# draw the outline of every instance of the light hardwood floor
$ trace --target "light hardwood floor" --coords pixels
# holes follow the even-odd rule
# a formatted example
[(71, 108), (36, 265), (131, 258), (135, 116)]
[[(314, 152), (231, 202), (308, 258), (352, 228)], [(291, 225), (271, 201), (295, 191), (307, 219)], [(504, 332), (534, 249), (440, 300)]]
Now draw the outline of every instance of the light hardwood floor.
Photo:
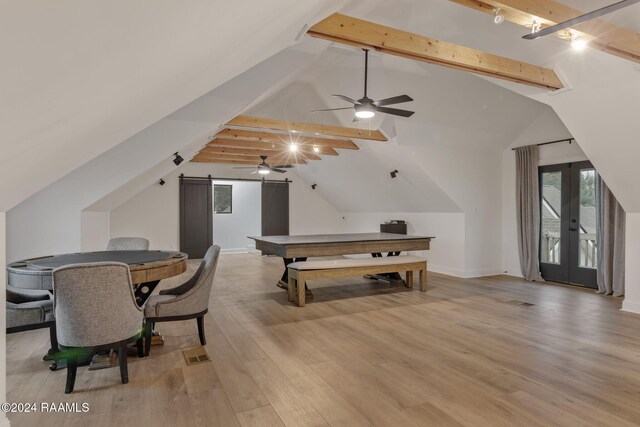
[[(619, 311), (621, 300), (578, 289), (548, 284), (534, 284), (504, 276), (466, 280), (430, 273), (428, 293), (393, 287), (359, 277), (311, 283), (315, 296), (303, 309), (288, 303), (286, 292), (274, 286), (282, 271), (282, 260), (250, 254), (221, 255), (206, 322), (207, 349), (214, 361), (187, 367), (181, 351), (198, 346), (195, 321), (158, 324), (166, 340), (165, 346), (154, 346), (148, 359), (129, 358), (129, 384), (121, 385), (117, 368), (91, 372), (79, 367), (74, 394), (63, 395), (66, 371), (50, 372), (41, 357), (49, 346), (46, 329), (7, 336), (8, 402), (89, 402), (91, 411), (86, 414), (10, 414), (13, 426), (118, 426), (140, 426), (279, 426), (336, 425), (439, 426), (610, 425), (615, 427), (640, 424), (640, 317)], [(517, 302), (536, 304), (528, 307)]]

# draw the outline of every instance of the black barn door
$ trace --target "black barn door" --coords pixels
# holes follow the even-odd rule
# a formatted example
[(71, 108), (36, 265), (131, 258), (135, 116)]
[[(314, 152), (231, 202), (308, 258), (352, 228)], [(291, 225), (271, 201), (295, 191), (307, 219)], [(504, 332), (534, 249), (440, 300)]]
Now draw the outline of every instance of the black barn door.
[(190, 259), (198, 259), (203, 258), (208, 248), (213, 244), (212, 215), (212, 189), (211, 180), (207, 179), (192, 179), (180, 178), (180, 250), (188, 254)]
[(262, 236), (285, 235), (289, 235), (289, 184), (285, 182), (262, 182)]

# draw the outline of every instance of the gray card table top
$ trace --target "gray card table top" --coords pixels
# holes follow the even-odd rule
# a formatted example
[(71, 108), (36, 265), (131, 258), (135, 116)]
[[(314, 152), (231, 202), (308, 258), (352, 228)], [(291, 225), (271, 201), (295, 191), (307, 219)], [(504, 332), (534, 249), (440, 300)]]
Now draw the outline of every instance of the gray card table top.
[(256, 249), (266, 254), (289, 258), (315, 257), (355, 254), (428, 250), (432, 237), (377, 232), (375, 233), (359, 233), (308, 235), (278, 236), (248, 236), (256, 242)]
[(135, 250), (131, 251), (105, 251), (63, 254), (28, 259), (12, 263), (7, 266), (9, 284), (18, 288), (51, 289), (51, 274), (54, 269), (65, 265), (100, 262), (121, 262), (129, 265), (133, 284), (139, 284), (157, 281), (183, 273), (186, 269), (187, 254), (181, 252), (167, 251), (154, 251)]

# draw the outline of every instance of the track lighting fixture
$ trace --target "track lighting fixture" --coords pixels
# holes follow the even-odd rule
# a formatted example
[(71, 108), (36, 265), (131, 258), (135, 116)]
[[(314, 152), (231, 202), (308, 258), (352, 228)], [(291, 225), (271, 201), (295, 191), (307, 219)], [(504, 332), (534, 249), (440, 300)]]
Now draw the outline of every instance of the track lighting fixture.
[(291, 152), (296, 152), (298, 148), (297, 144), (293, 142), (291, 144), (290, 142), (289, 148)]
[(317, 184), (312, 184), (311, 187), (314, 191), (315, 190), (317, 186)]
[(184, 160), (178, 153), (177, 151), (176, 153), (174, 153), (175, 158), (173, 159), (173, 163), (177, 166), (179, 166)]
[(161, 178), (159, 181), (159, 185), (163, 186), (165, 183), (165, 181)]
[(313, 150), (315, 153), (319, 153), (320, 152), (320, 148), (316, 145), (313, 146)]
[(391, 178), (396, 178), (398, 173), (398, 170), (393, 170), (395, 171), (391, 171), (390, 174)]
[(539, 32), (541, 29), (541, 25), (543, 25), (535, 20), (533, 20), (531, 28), (531, 34)]
[(501, 9), (499, 8), (494, 8), (493, 11), (494, 19), (494, 23), (498, 25), (503, 23), (505, 18), (504, 19), (504, 15), (501, 13)]

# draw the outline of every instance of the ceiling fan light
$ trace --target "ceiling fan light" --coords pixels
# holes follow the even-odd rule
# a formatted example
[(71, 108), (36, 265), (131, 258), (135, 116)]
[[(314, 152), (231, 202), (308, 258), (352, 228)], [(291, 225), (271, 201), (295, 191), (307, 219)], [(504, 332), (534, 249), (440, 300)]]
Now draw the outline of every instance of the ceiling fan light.
[(375, 116), (375, 114), (373, 111), (361, 110), (363, 111), (358, 111), (355, 113), (356, 117), (364, 119), (371, 118)]
[(270, 170), (265, 168), (260, 168), (259, 170), (258, 168), (258, 173), (264, 175), (269, 174), (270, 172)]
[(371, 118), (375, 116), (375, 112), (373, 106), (369, 105), (362, 105), (360, 106), (356, 106), (355, 116), (358, 118), (362, 119), (366, 119)]

